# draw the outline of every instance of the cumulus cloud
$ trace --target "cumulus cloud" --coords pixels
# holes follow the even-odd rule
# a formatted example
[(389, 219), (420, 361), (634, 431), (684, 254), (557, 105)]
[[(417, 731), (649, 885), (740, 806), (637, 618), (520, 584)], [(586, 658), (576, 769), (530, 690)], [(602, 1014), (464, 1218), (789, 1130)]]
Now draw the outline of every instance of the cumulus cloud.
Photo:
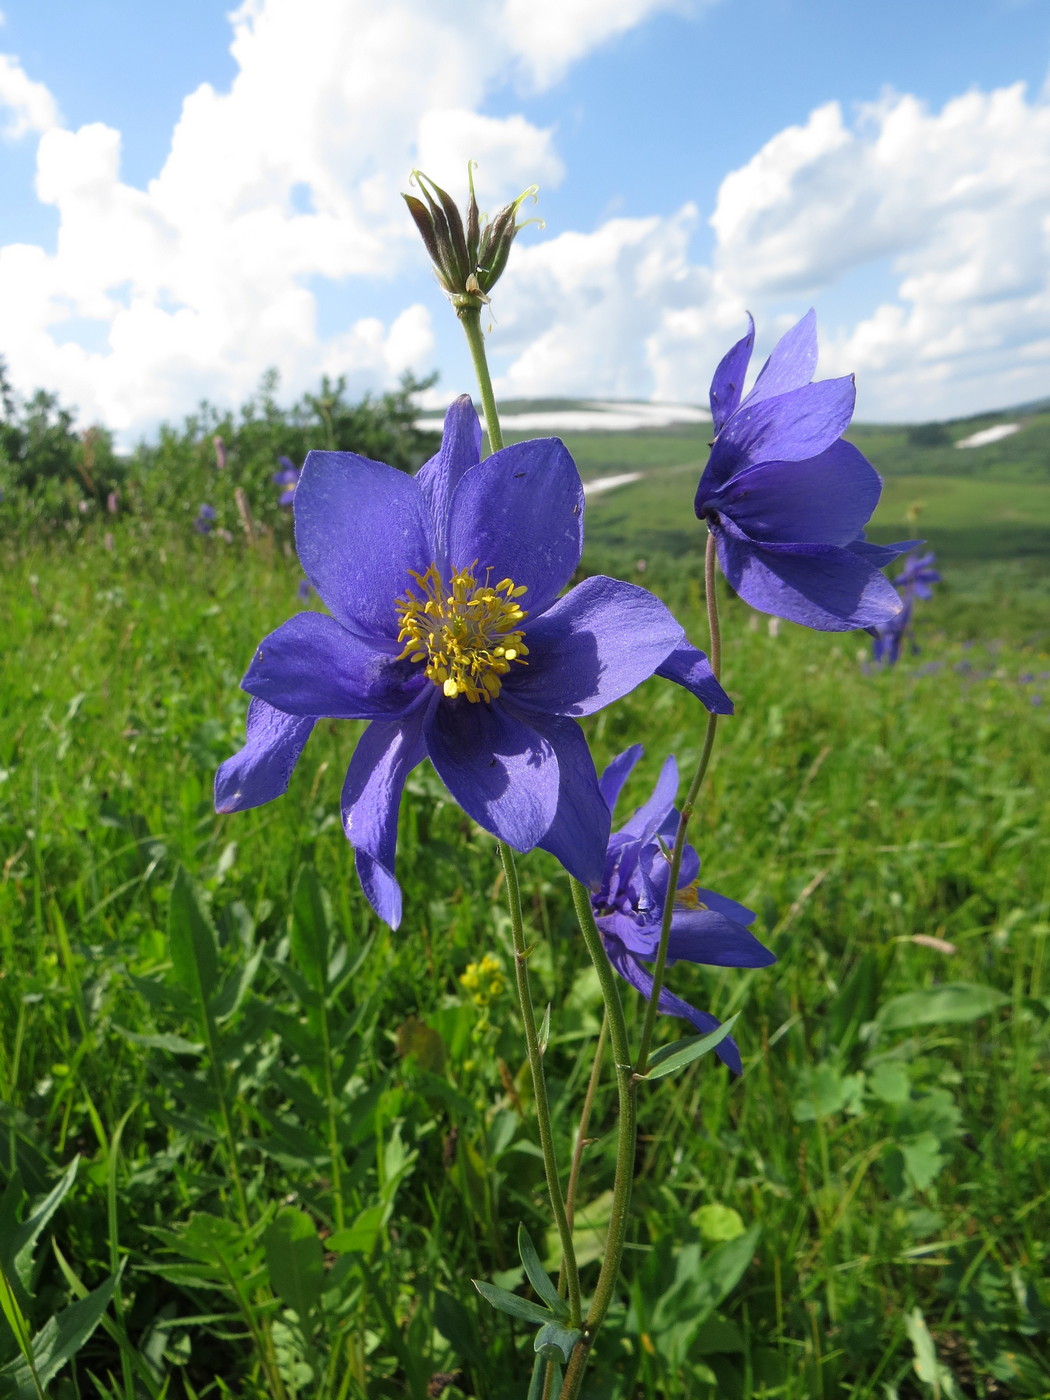
[(0, 53), (0, 112), (7, 118), (0, 130), (0, 135), (13, 141), (33, 132), (43, 132), (58, 124), (60, 117), (57, 105), (46, 86), (29, 78), (16, 57)]
[[(13, 60), (0, 62), (0, 101), (11, 111), (12, 132), (39, 131), (37, 196), (59, 212), (59, 233), (55, 252), (19, 244), (0, 249), (0, 294), (6, 307), (0, 342), (18, 386), (53, 385), (82, 411), (130, 434), (191, 406), (202, 393), (221, 402), (241, 398), (273, 364), (290, 390), (306, 387), (322, 371), (351, 374), (360, 387), (386, 381), (400, 369), (426, 370), (434, 350), (429, 312), (396, 296), (394, 275), (421, 256), (399, 194), (414, 164), (464, 181), (467, 157), (481, 160), (485, 203), (503, 202), (537, 179), (554, 185), (564, 173), (550, 133), (517, 114), (496, 118), (480, 111), (488, 93), (527, 63), (546, 82), (555, 69), (539, 70), (512, 0), (501, 8), (468, 6), (444, 0), (246, 0), (230, 15), (236, 76), (226, 93), (204, 84), (186, 98), (164, 166), (144, 190), (120, 179), (120, 133), (99, 123), (65, 131), (51, 95)], [(342, 335), (319, 335), (314, 283), (319, 277), (353, 290), (355, 279), (385, 280), (392, 288), (389, 319), (361, 314)], [(566, 30), (565, 62), (636, 22), (664, 0), (616, 0), (603, 10), (582, 0), (563, 0)]]
[[(714, 363), (745, 326), (745, 307), (755, 313), (766, 347), (814, 302), (822, 325), (822, 374), (858, 372), (861, 414), (884, 418), (934, 418), (1045, 395), (1050, 353), (1050, 102), (1029, 99), (1021, 84), (990, 92), (972, 91), (933, 112), (912, 96), (891, 94), (859, 108), (850, 123), (837, 103), (828, 103), (769, 140), (748, 163), (723, 178), (709, 222), (716, 241), (709, 267), (691, 260), (688, 246), (697, 211), (689, 204), (667, 219), (611, 221), (588, 235), (564, 235), (516, 258), (511, 317), (501, 316), (500, 337), (525, 341), (503, 375), (504, 386), (517, 393), (584, 392), (651, 394), (664, 399), (702, 400)], [(836, 317), (836, 295), (849, 279), (888, 265), (893, 295), (870, 294), (871, 311), (846, 325)]]

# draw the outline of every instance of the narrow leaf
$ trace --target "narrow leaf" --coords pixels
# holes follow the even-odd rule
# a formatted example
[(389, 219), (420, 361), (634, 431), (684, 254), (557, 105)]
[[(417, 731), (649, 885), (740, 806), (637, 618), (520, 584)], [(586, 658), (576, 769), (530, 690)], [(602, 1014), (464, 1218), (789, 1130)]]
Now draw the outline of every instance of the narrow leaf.
[(539, 1330), (534, 1343), (534, 1350), (548, 1360), (559, 1360), (567, 1364), (576, 1345), (582, 1339), (583, 1333), (578, 1329), (569, 1329), (549, 1321)]
[(656, 1079), (679, 1070), (716, 1048), (730, 1033), (740, 1013), (736, 1013), (715, 1030), (704, 1035), (690, 1037), (660, 1048), (652, 1056), (647, 1073), (642, 1077), (647, 1080)]
[(308, 865), (301, 868), (293, 896), (293, 911), (290, 940), (293, 957), (312, 989), (324, 997), (326, 989), (330, 936), (321, 887), (314, 868)]
[[(112, 1276), (84, 1298), (51, 1317), (32, 1339), (30, 1345), (37, 1377), (45, 1388), (62, 1368), (84, 1345), (96, 1329), (114, 1293), (118, 1277)], [(10, 1400), (36, 1400), (38, 1392), (30, 1367), (25, 1359), (21, 1357), (0, 1368), (0, 1380), (8, 1383)]]
[(519, 1224), (518, 1235), (518, 1249), (528, 1279), (535, 1291), (558, 1317), (568, 1317), (568, 1306), (566, 1300), (559, 1295), (557, 1289), (542, 1264), (532, 1240), (523, 1224)]
[[(28, 1289), (33, 1267), (33, 1255), (36, 1243), (61, 1202), (72, 1186), (80, 1157), (75, 1157), (60, 1179), (44, 1199), (38, 1204), (26, 1220), (14, 1226), (0, 1245), (0, 1257), (8, 1274), (24, 1289)], [(24, 1306), (26, 1301), (24, 1297), (19, 1300)]]
[(213, 924), (203, 908), (198, 893), (183, 868), (179, 866), (172, 893), (169, 922), (169, 949), (176, 981), (203, 1007), (207, 1007), (218, 981), (218, 959), (217, 940)]
[(272, 1287), (281, 1299), (296, 1312), (302, 1323), (319, 1301), (323, 1285), (324, 1263), (323, 1249), (314, 1224), (305, 1212), (289, 1207), (281, 1210), (263, 1234), (263, 1244)]
[(534, 1303), (497, 1286), (473, 1279), (474, 1287), (491, 1305), (501, 1311), (525, 1321), (542, 1325), (552, 1321), (550, 1312)]

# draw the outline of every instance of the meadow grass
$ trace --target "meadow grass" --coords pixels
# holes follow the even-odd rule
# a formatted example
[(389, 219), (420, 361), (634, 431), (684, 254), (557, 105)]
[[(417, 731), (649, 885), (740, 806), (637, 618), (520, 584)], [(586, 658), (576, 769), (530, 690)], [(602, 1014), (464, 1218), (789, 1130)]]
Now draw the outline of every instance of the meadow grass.
[[(259, 639), (298, 607), (287, 521), (249, 545), (132, 518), (45, 544), (4, 546), (6, 662), (0, 682), (0, 1132), (1, 1396), (525, 1397), (532, 1330), (488, 1309), (469, 1280), (522, 1286), (514, 1236), (522, 1221), (556, 1270), (510, 977), (511, 951), (494, 842), (457, 809), (427, 766), (412, 775), (402, 811), (399, 864), (407, 914), (396, 934), (378, 924), (360, 892), (338, 817), (339, 787), (360, 725), (319, 723), (284, 799), (253, 812), (218, 818), (210, 803), (214, 766), (242, 743), (245, 699), (237, 683)], [(710, 1058), (641, 1091), (636, 1207), (618, 1306), (600, 1337), (585, 1393), (591, 1400), (1050, 1395), (1050, 1197), (1046, 1079), (1050, 910), (1050, 653), (1040, 569), (1017, 574), (1009, 604), (988, 610), (978, 567), (1024, 568), (1001, 557), (965, 561), (918, 618), (922, 655), (873, 674), (863, 633), (828, 637), (764, 619), (725, 597), (726, 683), (739, 708), (723, 728), (692, 833), (709, 886), (758, 910), (757, 933), (780, 958), (766, 971), (670, 969), (672, 990), (736, 1022), (746, 1073), (736, 1082)], [(557, 863), (539, 852), (520, 860), (537, 1004), (551, 1003), (547, 1066), (562, 1159), (567, 1164), (602, 1008)], [(654, 538), (679, 477), (671, 469), (590, 506), (588, 567), (647, 577), (702, 645), (699, 526)], [(634, 741), (646, 744), (621, 809), (645, 799), (668, 751), (688, 770), (699, 753), (704, 719), (683, 691), (654, 680), (586, 726), (599, 766)], [(593, 1286), (612, 1177), (615, 1097), (609, 1072), (599, 1088), (579, 1191), (576, 1231), (585, 1287)], [(469, 990), (460, 979), (488, 953), (505, 973)], [(886, 503), (890, 518), (920, 492), (934, 521), (933, 490), (911, 483)], [(958, 528), (977, 540), (986, 517), (959, 508)], [(1033, 529), (1050, 530), (1048, 501), (1032, 495)], [(624, 988), (635, 1039), (642, 1008)], [(684, 1028), (661, 1017), (665, 1041)]]

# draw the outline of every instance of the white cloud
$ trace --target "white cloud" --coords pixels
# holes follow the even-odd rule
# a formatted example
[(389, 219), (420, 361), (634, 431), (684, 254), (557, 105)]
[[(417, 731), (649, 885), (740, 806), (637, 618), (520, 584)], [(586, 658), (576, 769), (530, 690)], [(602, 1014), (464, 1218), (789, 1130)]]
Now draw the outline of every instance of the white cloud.
[[(851, 125), (836, 102), (814, 109), (805, 123), (784, 129), (722, 182), (710, 221), (716, 241), (710, 267), (691, 261), (688, 239), (697, 217), (691, 205), (664, 219), (610, 221), (590, 234), (567, 234), (516, 255), (499, 307), (499, 343), (517, 352), (501, 383), (513, 393), (645, 393), (676, 401), (702, 402), (714, 364), (745, 327), (745, 307), (754, 312), (765, 348), (812, 303), (818, 306), (823, 352), (820, 374), (857, 372), (861, 416), (920, 419), (952, 416), (1045, 395), (1050, 367), (1050, 102), (1028, 100), (1022, 84), (986, 93), (971, 91), (933, 113), (912, 96), (889, 95), (860, 109)], [(895, 287), (894, 299), (869, 294), (870, 311), (842, 325), (835, 305), (843, 285), (874, 268)]]
[(572, 63), (596, 46), (627, 31), (657, 10), (691, 8), (679, 0), (503, 0), (502, 17), (511, 41), (532, 81), (539, 86), (544, 86), (561, 78)]
[[(57, 105), (46, 86), (29, 78), (16, 57), (0, 53), (0, 109), (7, 109), (7, 120), (0, 132), (6, 139), (18, 139), (32, 132), (43, 132), (58, 124), (60, 118)], [(4, 20), (0, 14), (0, 24)]]
[[(399, 195), (414, 164), (446, 180), (454, 194), (465, 186), (467, 157), (480, 160), (479, 194), (491, 209), (537, 179), (554, 185), (564, 173), (550, 133), (515, 113), (498, 119), (479, 111), (488, 93), (534, 55), (520, 47), (519, 14), (442, 0), (246, 0), (231, 16), (237, 73), (227, 93), (204, 84), (186, 98), (164, 167), (143, 191), (120, 179), (120, 133), (99, 123), (64, 131), (51, 95), (10, 59), (0, 69), (0, 100), (10, 105), (17, 131), (41, 130), (36, 193), (59, 212), (59, 233), (55, 253), (14, 245), (0, 250), (0, 290), (5, 306), (0, 343), (18, 387), (53, 386), (82, 411), (130, 434), (189, 408), (202, 393), (220, 402), (239, 399), (253, 387), (264, 367), (276, 365), (288, 390), (305, 388), (321, 371), (356, 375), (358, 387), (379, 384), (404, 369), (426, 370), (434, 350), (428, 310), (392, 297), (382, 321), (362, 310), (343, 335), (319, 336), (312, 278), (330, 279), (352, 293), (355, 277), (390, 283), (401, 267), (419, 268), (421, 249)], [(604, 14), (581, 0), (566, 0), (566, 61), (640, 19), (663, 0), (615, 0)], [(95, 322), (89, 349), (77, 342), (83, 317)]]

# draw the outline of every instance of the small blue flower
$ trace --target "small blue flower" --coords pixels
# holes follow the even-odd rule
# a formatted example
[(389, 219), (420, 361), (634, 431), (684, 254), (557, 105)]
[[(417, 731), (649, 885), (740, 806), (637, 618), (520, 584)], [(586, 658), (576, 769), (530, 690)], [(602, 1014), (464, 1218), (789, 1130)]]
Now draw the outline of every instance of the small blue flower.
[(296, 490), (303, 468), (297, 467), (287, 456), (281, 455), (279, 459), (282, 469), (272, 474), (271, 479), (274, 484), (285, 488), (280, 495), (278, 503), (280, 507), (287, 507), (293, 504)]
[[(651, 797), (609, 841), (601, 883), (590, 899), (610, 962), (619, 974), (649, 1000), (653, 987), (653, 976), (642, 964), (656, 959), (670, 876), (669, 849), (675, 838), (679, 814), (673, 807), (679, 779), (675, 757), (669, 756)], [(671, 922), (667, 967), (680, 960), (711, 966), (764, 967), (777, 960), (748, 930), (756, 915), (738, 903), (697, 885), (700, 861), (693, 846), (685, 846)], [(613, 759), (598, 783), (611, 813), (625, 781), (644, 749), (636, 744)], [(701, 1034), (716, 1029), (720, 1023), (713, 1015), (698, 1010), (662, 986), (657, 1009), (689, 1020)], [(730, 1036), (715, 1049), (719, 1057), (737, 1074), (742, 1070), (739, 1048)]]
[(837, 631), (881, 625), (901, 610), (901, 600), (879, 570), (916, 542), (877, 547), (864, 539), (864, 529), (880, 497), (881, 479), (859, 450), (841, 438), (854, 412), (855, 388), (852, 376), (812, 383), (817, 357), (815, 314), (811, 310), (775, 347), (746, 398), (741, 395), (754, 341), (754, 326), (722, 359), (711, 382), (710, 401), (715, 433), (711, 454), (697, 490), (694, 509), (714, 535), (721, 570), (738, 594), (754, 608), (818, 630)]
[(204, 503), (200, 506), (198, 514), (193, 523), (195, 530), (201, 534), (208, 534), (212, 531), (216, 515), (215, 509), (209, 504)]
[[(934, 568), (935, 554), (929, 552), (923, 555), (911, 554), (904, 561), (904, 566), (893, 582), (902, 600), (902, 610), (887, 622), (867, 629), (873, 639), (873, 660), (880, 665), (894, 665), (899, 659), (903, 643), (912, 623), (915, 598), (927, 600), (933, 597), (932, 586), (940, 581), (942, 575)], [(912, 651), (920, 650), (913, 642)]]
[(294, 501), (296, 545), (305, 574), (331, 613), (301, 612), (263, 640), (241, 685), (251, 694), (245, 747), (218, 769), (215, 806), (222, 813), (253, 807), (282, 795), (313, 725), (321, 717), (369, 720), (348, 767), (341, 812), (364, 891), (379, 916), (395, 927), (401, 917), (401, 893), (394, 872), (398, 808), (407, 774), (427, 756), (457, 802), (479, 824), (518, 851), (545, 848), (584, 884), (598, 883), (611, 820), (578, 719), (618, 699), (654, 673), (678, 682), (719, 714), (733, 709), (702, 652), (692, 647), (664, 604), (636, 584), (591, 576), (560, 597), (582, 556), (584, 498), (578, 471), (559, 439), (524, 441), (480, 460), (481, 427), (466, 395), (450, 407), (440, 450), (414, 477), (349, 452), (310, 452)]

